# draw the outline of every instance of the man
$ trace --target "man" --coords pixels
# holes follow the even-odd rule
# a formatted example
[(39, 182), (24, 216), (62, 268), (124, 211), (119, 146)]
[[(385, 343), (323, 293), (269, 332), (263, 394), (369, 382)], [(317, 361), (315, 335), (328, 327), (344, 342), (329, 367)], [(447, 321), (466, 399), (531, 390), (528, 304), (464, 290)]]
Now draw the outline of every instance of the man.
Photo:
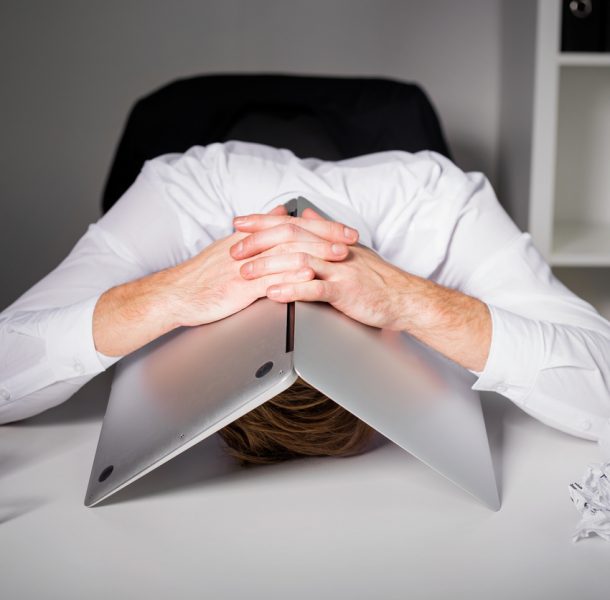
[[(197, 325), (221, 319), (265, 296), (275, 301), (325, 301), (356, 320), (376, 327), (404, 330), (477, 375), (475, 390), (496, 390), (545, 423), (572, 434), (598, 440), (610, 415), (610, 323), (556, 280), (526, 233), (521, 233), (501, 208), (487, 180), (480, 174), (465, 174), (443, 156), (432, 153), (389, 152), (332, 163), (314, 159), (300, 160), (290, 152), (253, 144), (231, 142), (193, 148), (182, 155), (167, 155), (147, 162), (137, 180), (108, 214), (90, 227), (61, 265), (0, 314), (0, 423), (28, 417), (65, 400), (88, 380), (124, 356), (176, 327)], [(303, 195), (337, 221), (329, 222), (310, 210), (299, 219), (287, 216), (280, 205), (295, 195)]]

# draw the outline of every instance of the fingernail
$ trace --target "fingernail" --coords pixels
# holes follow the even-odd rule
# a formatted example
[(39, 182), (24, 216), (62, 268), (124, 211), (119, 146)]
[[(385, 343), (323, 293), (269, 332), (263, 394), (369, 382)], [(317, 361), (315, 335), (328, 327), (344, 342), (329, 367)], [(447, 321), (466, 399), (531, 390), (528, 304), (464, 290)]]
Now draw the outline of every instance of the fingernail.
[(348, 227), (344, 227), (344, 237), (348, 239), (353, 239), (357, 234), (358, 233), (354, 230)]
[(235, 217), (233, 221), (234, 224), (237, 225), (241, 225), (246, 223), (247, 222), (247, 218), (245, 217)]
[(308, 268), (304, 268), (304, 269), (299, 270), (298, 274), (297, 274), (299, 278), (303, 278), (311, 276), (310, 275), (310, 271)]
[(235, 247), (234, 252), (236, 254), (241, 254), (243, 250), (243, 242), (239, 242)]
[(337, 243), (333, 243), (331, 246), (331, 249), (334, 254), (339, 255), (343, 254), (345, 250), (345, 246), (341, 244)]
[(272, 297), (279, 297), (280, 293), (280, 288), (274, 287), (270, 287), (267, 291), (267, 296)]
[(248, 263), (244, 265), (243, 269), (246, 275), (247, 274), (251, 274), (253, 271), (254, 267), (252, 263)]

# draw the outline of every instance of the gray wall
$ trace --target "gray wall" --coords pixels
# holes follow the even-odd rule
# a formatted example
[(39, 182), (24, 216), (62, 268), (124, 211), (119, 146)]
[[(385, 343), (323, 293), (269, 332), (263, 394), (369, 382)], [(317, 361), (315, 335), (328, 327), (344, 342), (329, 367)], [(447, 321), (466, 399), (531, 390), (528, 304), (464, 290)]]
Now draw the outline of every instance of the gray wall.
[(482, 170), (494, 180), (499, 126), (500, 0), (429, 0), (425, 2), (410, 0), (249, 0), (195, 1), (109, 0), (101, 4), (71, 0), (3, 0), (0, 6), (0, 306), (5, 306), (55, 265), (66, 254), (87, 226), (99, 216), (99, 199), (105, 177), (128, 110), (136, 98), (176, 77), (213, 72), (263, 71), (319, 74), (382, 75), (420, 82), (435, 102), (458, 162), (463, 168)]
[(505, 207), (520, 228), (528, 229), (528, 221), (532, 131), (533, 122), (535, 49), (538, 4), (530, 0), (503, 0), (501, 7), (501, 37), (500, 70), (501, 78), (499, 108), (499, 128), (496, 181), (498, 193)]

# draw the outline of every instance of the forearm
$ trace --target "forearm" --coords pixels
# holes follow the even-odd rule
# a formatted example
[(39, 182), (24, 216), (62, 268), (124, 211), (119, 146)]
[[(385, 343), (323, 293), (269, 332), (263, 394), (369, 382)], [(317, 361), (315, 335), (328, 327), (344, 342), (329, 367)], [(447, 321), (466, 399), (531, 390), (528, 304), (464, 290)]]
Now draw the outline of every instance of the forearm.
[(174, 309), (171, 291), (173, 270), (169, 269), (111, 288), (101, 295), (94, 309), (92, 325), (94, 343), (97, 351), (107, 356), (122, 356), (132, 352), (170, 331), (180, 324)]
[(229, 248), (243, 238), (243, 234), (233, 234), (210, 245), (199, 254), (177, 265), (128, 283), (114, 287), (102, 295), (96, 305), (93, 317), (93, 336), (96, 349), (107, 356), (122, 356), (132, 352), (164, 334), (180, 326), (197, 326), (225, 318), (243, 309), (265, 294), (268, 287), (275, 283), (287, 281), (302, 281), (312, 278), (310, 273), (282, 271), (268, 277), (249, 282), (242, 278), (239, 271), (241, 263), (230, 257)]
[(433, 282), (404, 272), (404, 283), (399, 293), (400, 313), (402, 317), (398, 322), (398, 328), (407, 332), (463, 367), (476, 371), (483, 371), (489, 352), (492, 335), (492, 322), (488, 307), (484, 302), (460, 292), (444, 287)]

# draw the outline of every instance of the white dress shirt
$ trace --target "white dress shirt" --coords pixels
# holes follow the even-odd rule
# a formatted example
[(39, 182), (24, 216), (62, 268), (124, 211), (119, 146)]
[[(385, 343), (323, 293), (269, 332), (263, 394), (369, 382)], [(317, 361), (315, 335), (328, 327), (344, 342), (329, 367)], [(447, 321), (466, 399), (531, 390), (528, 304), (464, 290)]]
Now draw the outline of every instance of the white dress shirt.
[(193, 148), (184, 154), (166, 155), (147, 162), (134, 184), (105, 216), (90, 227), (65, 260), (53, 271), (0, 314), (0, 424), (21, 419), (63, 402), (85, 383), (117, 360), (97, 353), (92, 336), (92, 314), (99, 296), (110, 287), (180, 263), (203, 249), (214, 240), (231, 234), (234, 215), (264, 212), (296, 195), (305, 195), (330, 216), (358, 229), (363, 243), (404, 270), (477, 297), (489, 305), (493, 326), (490, 355), (473, 388), (501, 393), (536, 418), (563, 431), (589, 439), (598, 439), (610, 419), (610, 325), (592, 307), (569, 291), (552, 274), (527, 233), (521, 233), (500, 206), (487, 179), (481, 173), (464, 173), (446, 158), (431, 152), (387, 152), (336, 162), (296, 158), (291, 152), (254, 144), (233, 142)]

